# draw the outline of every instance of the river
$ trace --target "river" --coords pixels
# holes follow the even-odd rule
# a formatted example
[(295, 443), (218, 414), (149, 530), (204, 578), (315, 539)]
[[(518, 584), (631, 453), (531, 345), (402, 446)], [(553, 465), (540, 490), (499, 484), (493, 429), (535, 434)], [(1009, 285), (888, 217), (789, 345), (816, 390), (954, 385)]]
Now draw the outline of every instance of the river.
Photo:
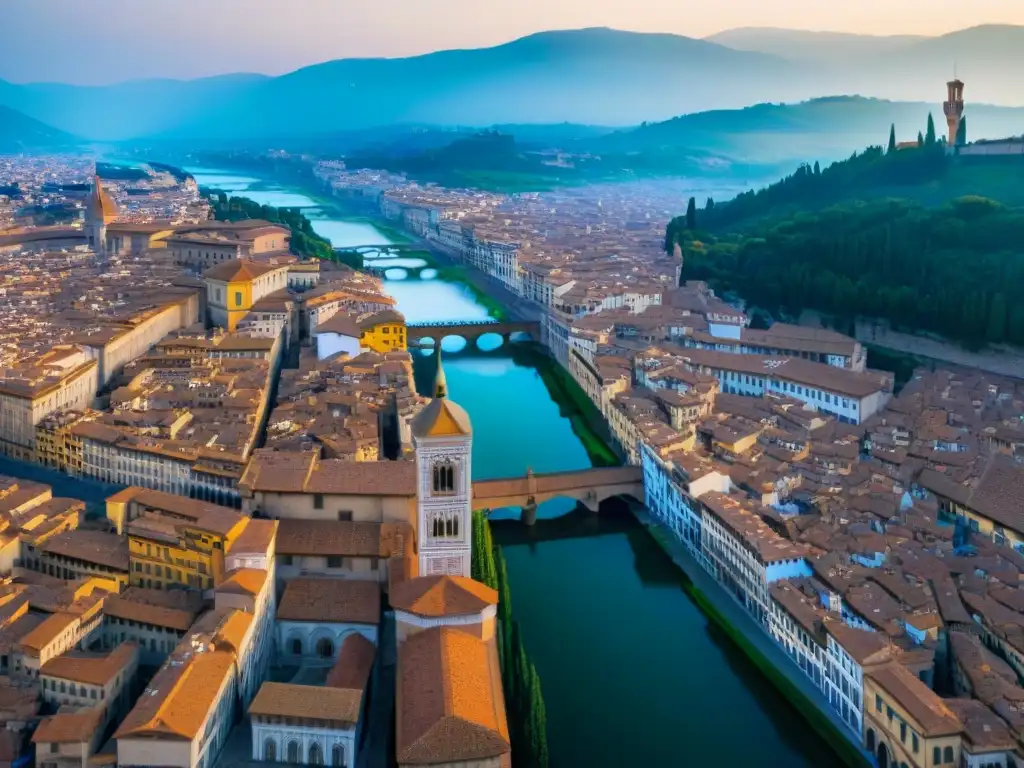
[[(541, 678), (547, 709), (549, 746), (553, 768), (623, 766), (773, 766), (826, 768), (840, 763), (834, 752), (687, 595), (682, 575), (645, 530), (626, 512), (595, 516), (559, 499), (540, 506), (538, 526), (529, 530), (513, 519), (497, 520), (493, 531), (507, 558), (514, 610)], [(443, 345), (450, 396), (469, 412), (474, 426), (473, 467), (477, 479), (522, 475), (528, 467), (540, 473), (589, 467), (587, 452), (551, 398), (534, 366), (487, 338), (489, 351), (461, 350), (462, 340), (446, 339)], [(390, 242), (372, 223), (331, 218), (299, 190), (276, 187), (245, 173), (191, 168), (201, 186), (220, 187), (270, 205), (303, 206), (318, 232), (339, 247)], [(409, 279), (396, 263), (384, 286), (409, 321), (487, 319), (488, 313), (463, 287), (427, 275)], [(418, 388), (427, 393), (434, 366), (430, 354), (415, 353)]]

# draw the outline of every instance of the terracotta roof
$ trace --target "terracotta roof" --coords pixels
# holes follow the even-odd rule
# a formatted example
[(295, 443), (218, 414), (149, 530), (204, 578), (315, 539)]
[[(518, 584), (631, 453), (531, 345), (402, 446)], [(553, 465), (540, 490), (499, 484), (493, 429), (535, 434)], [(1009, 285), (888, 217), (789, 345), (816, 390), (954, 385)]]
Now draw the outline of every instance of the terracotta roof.
[[(130, 588), (119, 595), (108, 596), (104, 602), (104, 615), (150, 625), (169, 628), (182, 632), (188, 631), (201, 609), (201, 600), (197, 603), (193, 600), (189, 603), (182, 601), (175, 602), (159, 600), (164, 596), (173, 599), (176, 595), (175, 591), (161, 593), (154, 590), (142, 590), (138, 588)], [(188, 592), (180, 591), (180, 595), (187, 596)]]
[(478, 614), (489, 606), (498, 604), (498, 593), (486, 585), (469, 578), (444, 575), (442, 576), (424, 576), (407, 580), (395, 585), (389, 595), (390, 603), (393, 608), (426, 617), (435, 617)]
[(459, 405), (446, 398), (435, 398), (417, 414), (412, 423), (412, 431), (415, 437), (419, 438), (434, 437), (454, 437), (469, 436), (472, 432), (471, 422), (467, 412)]
[(101, 654), (78, 652), (70, 652), (53, 658), (41, 666), (39, 674), (43, 676), (55, 677), (91, 685), (104, 686), (121, 671), (130, 665), (136, 656), (137, 648), (135, 644), (130, 642), (120, 644), (108, 654)]
[(278, 520), (250, 519), (243, 531), (230, 543), (227, 551), (228, 555), (266, 554), (274, 543), (278, 529)]
[(73, 624), (80, 621), (78, 617), (72, 614), (64, 612), (59, 612), (51, 615), (44, 620), (36, 627), (25, 635), (21, 640), (21, 648), (36, 655), (56, 639), (62, 633)]
[(358, 690), (365, 690), (376, 655), (376, 649), (375, 645), (358, 632), (353, 632), (346, 637), (340, 648), (337, 661), (328, 674), (324, 685), (331, 687), (346, 688)]
[(321, 460), (312, 452), (280, 452), (261, 449), (254, 452), (239, 483), (244, 490), (254, 492), (299, 493), (313, 493), (339, 495), (416, 496), (416, 464), (411, 461), (379, 461), (357, 462), (338, 459)]
[(280, 269), (286, 269), (283, 265), (268, 264), (239, 259), (233, 259), (217, 265), (207, 270), (202, 274), (205, 279), (227, 282), (251, 281), (269, 272)]
[(217, 593), (229, 593), (253, 595), (260, 595), (266, 582), (268, 574), (265, 570), (249, 568), (239, 568), (226, 573), (224, 579), (216, 588)]
[(76, 529), (59, 534), (41, 543), (38, 548), (47, 554), (61, 556), (127, 573), (129, 569), (129, 556), (127, 539), (116, 534), (103, 531), (84, 529)]
[(113, 736), (117, 739), (124, 739), (138, 736), (195, 739), (211, 711), (216, 695), (228, 676), (234, 673), (235, 653), (222, 651), (209, 651), (191, 656), (185, 664), (180, 661), (165, 664), (152, 680)]
[(891, 662), (880, 667), (865, 671), (866, 675), (891, 696), (920, 726), (925, 737), (931, 737), (959, 733), (962, 729), (962, 724), (937, 695), (913, 674), (899, 663)]
[(443, 627), (430, 629), (410, 636), (400, 647), (398, 653), (396, 719), (396, 754), (399, 764), (426, 764), (451, 763), (500, 757), (510, 752), (509, 739), (496, 652), (494, 646), (459, 630)]
[(304, 578), (298, 578), (287, 582), (277, 610), (277, 620), (285, 621), (378, 624), (380, 620), (380, 585), (374, 581)]
[(271, 682), (264, 682), (249, 708), (249, 714), (341, 724), (345, 727), (353, 727), (358, 723), (363, 691), (355, 689), (299, 685)]
[(56, 714), (41, 720), (32, 738), (33, 743), (89, 743), (103, 721), (104, 707), (100, 706), (94, 706), (79, 709), (64, 707)]
[(405, 523), (385, 523), (295, 519), (281, 519), (279, 525), (275, 552), (284, 555), (305, 556), (387, 557), (404, 552), (406, 543), (413, 540), (412, 527)]

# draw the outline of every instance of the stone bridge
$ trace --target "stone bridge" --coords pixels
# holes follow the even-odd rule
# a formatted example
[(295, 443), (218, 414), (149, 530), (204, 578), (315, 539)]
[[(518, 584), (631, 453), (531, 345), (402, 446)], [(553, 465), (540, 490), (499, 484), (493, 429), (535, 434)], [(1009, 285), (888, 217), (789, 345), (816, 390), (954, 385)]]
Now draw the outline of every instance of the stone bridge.
[(360, 245), (334, 248), (335, 252), (355, 252), (365, 255), (369, 253), (391, 254), (396, 255), (411, 252), (422, 252), (425, 250), (423, 246), (410, 243), (403, 244), (398, 242), (398, 244)]
[(407, 338), (410, 346), (418, 343), (425, 339), (432, 339), (437, 343), (447, 336), (460, 336), (470, 343), (477, 341), (481, 336), (492, 333), (501, 335), (504, 341), (508, 342), (513, 333), (526, 333), (535, 343), (541, 340), (540, 323), (535, 321), (517, 321), (499, 322), (482, 321), (478, 322), (454, 322), (412, 323), (407, 326)]
[(381, 263), (376, 263), (369, 265), (364, 264), (362, 271), (383, 279), (389, 270), (396, 269), (400, 269), (404, 271), (407, 277), (412, 277), (419, 278), (423, 270), (428, 269), (437, 269), (429, 264), (424, 264), (418, 267), (396, 266), (387, 264), (387, 259)]
[(643, 473), (640, 467), (622, 466), (543, 474), (536, 474), (529, 470), (524, 477), (516, 478), (473, 481), (473, 508), (478, 509), (498, 509), (510, 507), (520, 507), (523, 511), (522, 520), (529, 525), (536, 523), (536, 511), (539, 504), (554, 498), (563, 497), (574, 499), (596, 513), (601, 502), (613, 497), (628, 496), (642, 502), (644, 498)]

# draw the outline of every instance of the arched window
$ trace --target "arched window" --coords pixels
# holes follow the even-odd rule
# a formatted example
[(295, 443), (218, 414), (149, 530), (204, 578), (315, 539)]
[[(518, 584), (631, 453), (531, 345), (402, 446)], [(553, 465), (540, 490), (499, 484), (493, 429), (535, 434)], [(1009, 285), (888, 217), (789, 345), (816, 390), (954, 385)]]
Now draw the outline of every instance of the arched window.
[(291, 651), (293, 655), (302, 655), (303, 651), (303, 647), (301, 639), (296, 638), (291, 641)]
[(953, 752), (953, 748), (950, 746), (946, 746), (944, 749), (944, 763), (952, 763), (954, 759)]
[(326, 638), (323, 638), (318, 641), (316, 648), (317, 654), (321, 659), (329, 659), (333, 657), (334, 653), (334, 647), (332, 641)]
[(873, 753), (875, 749), (875, 733), (872, 728), (868, 728), (866, 736), (866, 742), (868, 751)]
[(346, 768), (345, 754), (343, 745), (339, 744), (335, 744), (332, 748), (332, 762), (331, 764), (333, 768)]
[(276, 762), (277, 758), (276, 751), (276, 742), (271, 737), (264, 740), (263, 760), (267, 762)]
[(319, 742), (313, 742), (309, 747), (307, 764), (312, 765), (319, 766), (323, 765), (323, 754)]
[(300, 746), (298, 741), (294, 740), (288, 742), (287, 753), (287, 762), (294, 764), (298, 764), (300, 761)]
[(445, 461), (434, 465), (432, 476), (432, 489), (434, 494), (438, 494), (447, 495), (455, 493), (455, 482), (454, 465), (449, 461)]

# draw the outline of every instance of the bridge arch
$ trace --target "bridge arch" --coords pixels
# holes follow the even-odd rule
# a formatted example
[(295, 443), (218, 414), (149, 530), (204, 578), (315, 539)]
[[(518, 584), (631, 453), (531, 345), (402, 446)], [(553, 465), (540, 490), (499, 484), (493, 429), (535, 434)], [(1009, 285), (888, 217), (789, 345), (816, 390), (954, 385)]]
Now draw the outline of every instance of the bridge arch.
[(414, 323), (407, 325), (407, 339), (411, 345), (418, 345), (419, 340), (431, 338), (438, 342), (448, 336), (459, 336), (466, 340), (467, 344), (476, 346), (481, 336), (492, 333), (501, 335), (504, 342), (509, 342), (515, 333), (520, 340), (525, 337), (540, 342), (540, 326), (539, 322), (521, 321), (471, 321), (469, 322), (436, 322)]
[(536, 474), (530, 471), (523, 477), (502, 479), (475, 481), (473, 485), (473, 509), (498, 509), (518, 507), (522, 509), (524, 522), (531, 525), (536, 519), (537, 506), (545, 502), (559, 498), (572, 499), (593, 512), (598, 512), (602, 502), (615, 497), (629, 497), (642, 502), (644, 498), (642, 469), (633, 466), (594, 468), (571, 472)]

